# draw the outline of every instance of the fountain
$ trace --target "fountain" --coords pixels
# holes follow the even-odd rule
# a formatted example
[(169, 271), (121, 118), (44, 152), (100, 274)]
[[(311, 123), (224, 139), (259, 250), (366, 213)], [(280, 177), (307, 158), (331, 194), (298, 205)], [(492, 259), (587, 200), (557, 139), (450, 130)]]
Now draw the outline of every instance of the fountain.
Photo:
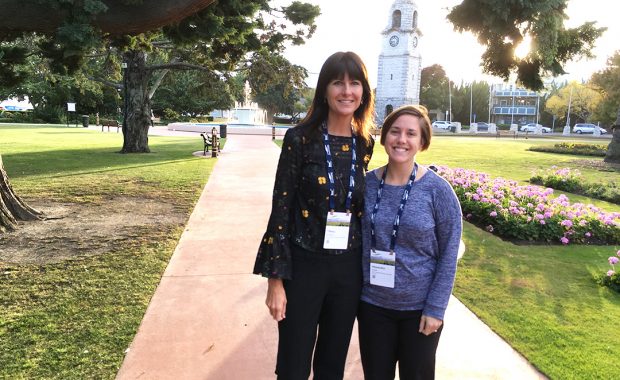
[(244, 90), (244, 103), (235, 102), (235, 107), (232, 111), (233, 118), (236, 118), (236, 123), (233, 123), (234, 120), (229, 119), (229, 124), (251, 125), (258, 126), (265, 125), (266, 117), (266, 111), (259, 108), (257, 104), (251, 101), (250, 97), (251, 91), (248, 81), (246, 80)]
[[(226, 123), (227, 130), (227, 134), (250, 134), (271, 135), (274, 127), (277, 136), (283, 136), (290, 126), (282, 126), (272, 127), (265, 124), (267, 118), (267, 114), (265, 110), (259, 108), (257, 104), (251, 101), (251, 90), (248, 82), (246, 80), (244, 90), (244, 99), (243, 103), (235, 102), (235, 107), (227, 113), (229, 116)], [(210, 133), (214, 126), (220, 134), (220, 124), (214, 123), (172, 123), (168, 125), (168, 130), (184, 131), (206, 133)]]

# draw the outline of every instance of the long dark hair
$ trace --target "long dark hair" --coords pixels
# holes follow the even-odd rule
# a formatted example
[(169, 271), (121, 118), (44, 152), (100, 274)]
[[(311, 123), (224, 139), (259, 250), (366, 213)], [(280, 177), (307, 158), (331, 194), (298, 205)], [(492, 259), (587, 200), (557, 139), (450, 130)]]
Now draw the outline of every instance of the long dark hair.
[(333, 54), (324, 62), (319, 75), (315, 93), (311, 106), (305, 118), (301, 121), (300, 125), (309, 127), (318, 130), (323, 121), (328, 118), (329, 107), (326, 101), (326, 93), (328, 84), (333, 80), (343, 78), (346, 72), (351, 79), (358, 80), (362, 83), (363, 88), (362, 103), (354, 113), (353, 118), (353, 124), (356, 134), (362, 137), (368, 142), (371, 137), (370, 129), (374, 127), (374, 96), (369, 84), (367, 70), (363, 62), (359, 56), (352, 52), (338, 52)]

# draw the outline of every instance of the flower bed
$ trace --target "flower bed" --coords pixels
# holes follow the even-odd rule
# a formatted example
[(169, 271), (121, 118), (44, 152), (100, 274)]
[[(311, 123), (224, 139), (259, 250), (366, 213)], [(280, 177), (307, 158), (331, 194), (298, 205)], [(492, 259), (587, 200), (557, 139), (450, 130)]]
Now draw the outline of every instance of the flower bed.
[(620, 187), (612, 183), (607, 184), (601, 183), (591, 183), (585, 182), (578, 170), (573, 170), (569, 168), (559, 168), (555, 165), (548, 169), (535, 171), (530, 178), (530, 183), (538, 184), (560, 190), (583, 195), (617, 204), (620, 204)]
[(565, 194), (554, 198), (553, 189), (531, 185), (523, 186), (514, 181), (501, 178), (492, 178), (487, 174), (459, 168), (453, 169), (443, 166), (438, 166), (438, 173), (451, 183), (459, 199), (465, 218), (474, 223), (501, 237), (512, 240), (569, 244), (620, 244), (620, 213), (607, 213), (594, 206), (577, 203), (571, 204)]
[(532, 151), (552, 153), (563, 154), (578, 155), (605, 157), (608, 146), (601, 144), (593, 144), (571, 143), (564, 142), (555, 144), (552, 146), (534, 146), (529, 148), (528, 150)]

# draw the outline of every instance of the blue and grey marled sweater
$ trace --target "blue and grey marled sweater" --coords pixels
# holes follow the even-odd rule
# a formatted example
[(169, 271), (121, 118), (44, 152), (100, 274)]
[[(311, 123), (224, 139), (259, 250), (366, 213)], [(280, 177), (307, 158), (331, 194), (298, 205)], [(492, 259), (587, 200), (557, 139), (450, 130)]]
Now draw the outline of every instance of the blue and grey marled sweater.
[[(374, 170), (366, 174), (365, 210), (362, 222), (363, 236), (363, 261), (364, 285), (361, 299), (376, 306), (396, 310), (423, 310), (423, 314), (443, 320), (444, 315), (452, 289), (456, 272), (457, 256), (462, 229), (462, 213), (457, 197), (448, 182), (431, 170), (414, 183), (401, 219), (396, 248), (396, 276), (394, 289), (372, 285), (369, 280), (370, 256), (370, 219), (380, 180)], [(393, 186), (385, 184), (379, 209), (375, 219), (378, 250), (389, 250), (390, 240), (393, 224), (405, 186)]]

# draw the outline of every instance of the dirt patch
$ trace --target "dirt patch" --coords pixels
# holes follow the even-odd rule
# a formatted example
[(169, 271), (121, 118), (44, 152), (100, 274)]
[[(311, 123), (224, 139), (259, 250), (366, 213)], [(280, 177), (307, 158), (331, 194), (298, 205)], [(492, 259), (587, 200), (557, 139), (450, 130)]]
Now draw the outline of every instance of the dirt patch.
[(593, 169), (601, 171), (614, 172), (620, 172), (620, 164), (614, 163), (608, 163), (601, 160), (581, 159), (571, 161), (571, 164), (582, 167), (587, 168)]
[(140, 239), (144, 234), (144, 229), (162, 230), (182, 226), (188, 218), (187, 212), (177, 205), (157, 199), (118, 196), (95, 203), (76, 203), (28, 202), (33, 207), (45, 213), (46, 219), (41, 221), (21, 222), (16, 231), (0, 235), (0, 262), (23, 264), (42, 264), (56, 262), (81, 256), (89, 256), (103, 254), (131, 243), (136, 239)]

